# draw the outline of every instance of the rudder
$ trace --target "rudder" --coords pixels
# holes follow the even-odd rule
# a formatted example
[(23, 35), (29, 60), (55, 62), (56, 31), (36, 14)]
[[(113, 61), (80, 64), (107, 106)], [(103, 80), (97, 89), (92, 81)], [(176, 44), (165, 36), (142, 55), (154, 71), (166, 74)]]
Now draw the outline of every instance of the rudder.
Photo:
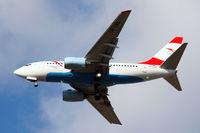
[(181, 58), (188, 43), (184, 43), (180, 46), (182, 47), (180, 47), (166, 60), (161, 66), (161, 68), (168, 69), (176, 69), (176, 67), (177, 67), (179, 62)]

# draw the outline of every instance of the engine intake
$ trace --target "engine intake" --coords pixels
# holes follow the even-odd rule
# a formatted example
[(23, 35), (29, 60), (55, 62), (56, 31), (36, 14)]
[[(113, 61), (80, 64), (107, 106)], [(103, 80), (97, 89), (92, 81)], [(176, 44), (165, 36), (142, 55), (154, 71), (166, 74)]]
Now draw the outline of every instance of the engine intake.
[(66, 57), (64, 60), (64, 67), (67, 69), (78, 69), (85, 68), (86, 64), (86, 59), (84, 58), (70, 57)]
[(63, 93), (63, 101), (67, 101), (71, 102), (82, 101), (86, 98), (85, 97), (83, 93), (76, 90), (72, 90), (68, 89), (70, 90), (64, 90)]

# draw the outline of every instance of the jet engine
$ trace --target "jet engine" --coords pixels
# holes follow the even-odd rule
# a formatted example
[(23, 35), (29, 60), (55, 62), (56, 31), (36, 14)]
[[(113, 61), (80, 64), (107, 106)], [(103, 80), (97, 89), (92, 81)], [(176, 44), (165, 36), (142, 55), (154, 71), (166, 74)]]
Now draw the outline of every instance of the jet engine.
[(64, 90), (63, 93), (63, 101), (67, 101), (71, 102), (82, 101), (86, 98), (85, 97), (83, 93), (76, 90), (72, 90), (71, 89), (67, 90)]
[(71, 57), (66, 57), (64, 60), (64, 67), (67, 69), (80, 69), (85, 67), (86, 65), (86, 59), (85, 58)]

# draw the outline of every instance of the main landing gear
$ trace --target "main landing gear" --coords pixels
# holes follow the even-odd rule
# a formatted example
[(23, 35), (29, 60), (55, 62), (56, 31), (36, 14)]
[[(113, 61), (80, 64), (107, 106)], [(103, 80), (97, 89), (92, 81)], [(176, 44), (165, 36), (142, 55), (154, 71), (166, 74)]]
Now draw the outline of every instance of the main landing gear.
[(95, 97), (94, 95), (95, 100), (100, 100), (101, 96), (99, 87), (100, 85), (99, 84), (95, 84), (94, 86), (95, 90)]
[[(95, 99), (96, 100), (100, 100), (102, 98), (102, 94), (101, 90), (100, 85), (99, 83), (95, 83), (94, 86), (95, 91), (94, 89), (95, 93), (94, 97)], [(96, 72), (95, 79), (96, 82), (101, 81), (102, 77), (102, 74), (98, 72), (97, 74)]]
[(100, 83), (102, 79), (102, 73), (98, 72), (97, 72), (95, 76), (95, 79), (94, 79), (96, 83), (94, 85), (94, 92), (95, 90), (94, 94), (94, 98), (95, 100), (99, 100), (104, 97), (107, 96), (107, 92), (105, 88), (101, 87), (101, 84)]
[(101, 99), (101, 97), (100, 93), (96, 93), (95, 96), (95, 100), (97, 100), (97, 101)]
[(97, 99), (97, 101), (101, 99), (105, 99), (107, 97), (108, 93), (107, 88), (101, 87), (99, 87), (101, 86), (97, 84), (96, 86), (95, 84), (95, 93), (94, 97), (96, 101)]

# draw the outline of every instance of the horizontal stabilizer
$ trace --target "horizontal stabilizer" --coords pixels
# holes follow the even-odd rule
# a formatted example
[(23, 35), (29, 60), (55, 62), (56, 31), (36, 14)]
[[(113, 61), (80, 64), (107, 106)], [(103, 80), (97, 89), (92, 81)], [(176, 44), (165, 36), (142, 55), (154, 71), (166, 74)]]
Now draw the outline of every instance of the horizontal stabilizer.
[(167, 81), (179, 91), (182, 91), (182, 89), (177, 76), (175, 73), (174, 75), (166, 77), (163, 78)]

